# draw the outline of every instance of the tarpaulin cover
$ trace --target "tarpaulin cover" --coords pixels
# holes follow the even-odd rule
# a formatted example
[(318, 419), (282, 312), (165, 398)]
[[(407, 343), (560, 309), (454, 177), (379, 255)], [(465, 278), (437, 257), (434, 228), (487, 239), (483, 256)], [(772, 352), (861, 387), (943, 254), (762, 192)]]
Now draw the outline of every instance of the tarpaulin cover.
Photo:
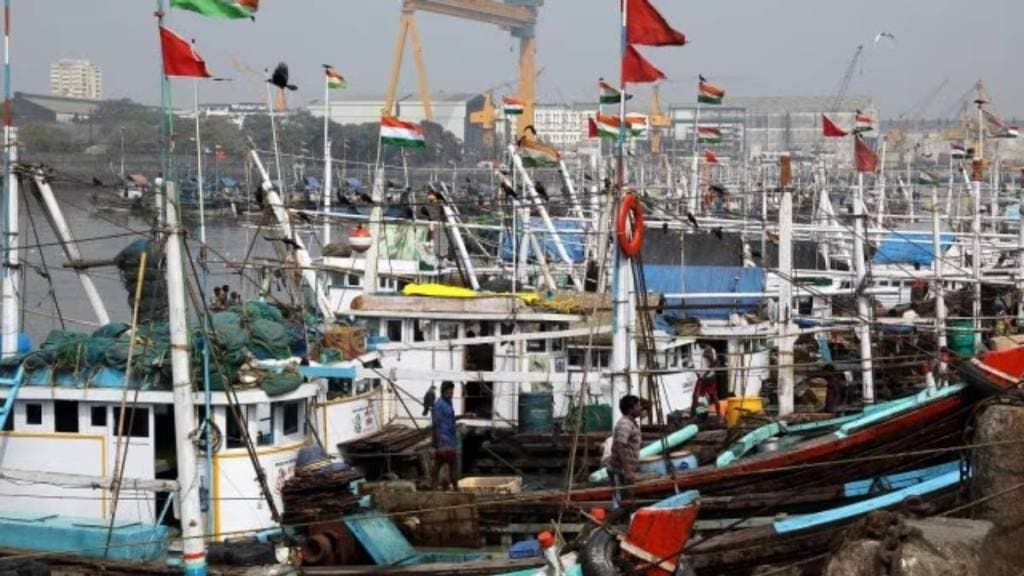
[[(931, 232), (916, 232), (895, 232), (883, 238), (872, 259), (872, 264), (917, 264), (923, 266), (930, 266), (934, 259), (934, 246)], [(943, 253), (955, 242), (956, 236), (951, 233), (940, 234), (940, 244)]]
[[(584, 224), (578, 220), (553, 219), (554, 226), (563, 245), (573, 263), (580, 263), (584, 261), (586, 239), (582, 231)], [(544, 248), (545, 256), (548, 262), (562, 262), (555, 241), (547, 231), (542, 219), (534, 216), (530, 221), (530, 232), (534, 235)], [(511, 235), (504, 235), (501, 244), (501, 258), (505, 261), (513, 261), (513, 249), (511, 241)], [(517, 222), (517, 243), (516, 251), (522, 244), (522, 235), (525, 228), (521, 222)], [(531, 261), (534, 261), (531, 247)]]
[[(765, 269), (756, 267), (706, 266), (668, 266), (648, 265), (643, 268), (648, 292), (665, 294), (738, 293), (763, 292), (765, 288)], [(675, 298), (666, 299), (667, 306), (664, 314), (671, 318), (725, 319), (731, 314), (755, 311), (763, 298), (755, 297), (726, 298), (688, 297), (683, 299)]]

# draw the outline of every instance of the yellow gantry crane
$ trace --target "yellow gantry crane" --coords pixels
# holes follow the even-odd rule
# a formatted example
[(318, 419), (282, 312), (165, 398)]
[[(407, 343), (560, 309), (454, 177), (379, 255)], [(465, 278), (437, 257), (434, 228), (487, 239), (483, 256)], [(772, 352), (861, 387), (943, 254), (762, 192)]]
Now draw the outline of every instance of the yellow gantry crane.
[(393, 114), (398, 84), (407, 38), (411, 39), (412, 49), (425, 116), (429, 120), (433, 120), (427, 77), (422, 55), (422, 44), (416, 27), (415, 12), (424, 11), (492, 24), (510, 31), (511, 35), (520, 40), (518, 92), (517, 96), (525, 102), (523, 114), (518, 117), (517, 132), (521, 133), (525, 127), (533, 123), (535, 91), (535, 59), (536, 55), (535, 30), (538, 8), (543, 5), (544, 0), (450, 0), (404, 0), (400, 25), (384, 108), (384, 114)]
[(649, 120), (651, 131), (651, 152), (656, 154), (661, 152), (662, 144), (662, 131), (672, 125), (670, 117), (664, 114), (661, 104), (660, 97), (660, 84), (654, 84), (652, 90), (652, 98), (650, 107)]

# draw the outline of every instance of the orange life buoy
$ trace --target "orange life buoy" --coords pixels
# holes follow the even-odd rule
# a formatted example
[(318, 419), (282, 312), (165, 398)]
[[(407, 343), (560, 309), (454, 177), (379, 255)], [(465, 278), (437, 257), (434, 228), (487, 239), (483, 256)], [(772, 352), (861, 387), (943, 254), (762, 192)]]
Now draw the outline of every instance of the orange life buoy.
[[(636, 196), (628, 193), (623, 199), (618, 211), (616, 222), (616, 233), (619, 246), (624, 255), (631, 258), (638, 255), (643, 244), (644, 234), (644, 222), (642, 208)], [(633, 219), (630, 236), (629, 217), (632, 213)]]

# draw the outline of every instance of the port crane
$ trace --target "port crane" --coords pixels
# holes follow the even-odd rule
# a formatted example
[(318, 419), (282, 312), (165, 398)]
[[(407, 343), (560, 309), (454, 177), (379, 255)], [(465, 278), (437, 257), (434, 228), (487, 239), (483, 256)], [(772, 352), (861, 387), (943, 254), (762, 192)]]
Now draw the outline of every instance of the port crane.
[(535, 31), (538, 10), (545, 0), (404, 0), (399, 30), (383, 112), (387, 114), (393, 114), (398, 83), (407, 40), (411, 40), (412, 50), (425, 117), (429, 120), (433, 118), (426, 71), (422, 55), (422, 45), (416, 24), (415, 13), (419, 11), (434, 13), (495, 25), (510, 32), (513, 37), (519, 39), (519, 68), (517, 97), (524, 101), (524, 113), (518, 117), (517, 133), (522, 133), (525, 127), (532, 124), (534, 117), (536, 44)]

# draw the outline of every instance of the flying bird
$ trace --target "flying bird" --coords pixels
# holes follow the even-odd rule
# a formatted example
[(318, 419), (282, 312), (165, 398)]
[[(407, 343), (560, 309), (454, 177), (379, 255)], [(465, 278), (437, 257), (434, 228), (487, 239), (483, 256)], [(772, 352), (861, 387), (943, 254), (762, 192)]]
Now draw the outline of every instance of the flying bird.
[(887, 39), (895, 44), (896, 40), (895, 35), (889, 32), (882, 31), (878, 33), (874, 39), (874, 43), (877, 44), (883, 39)]
[(268, 82), (282, 90), (288, 89), (295, 92), (298, 88), (294, 85), (289, 83), (289, 69), (287, 64), (281, 61), (274, 70)]
[(267, 82), (271, 84), (279, 89), (277, 106), (278, 110), (285, 110), (287, 107), (285, 96), (285, 89), (293, 91), (297, 90), (297, 86), (289, 83), (289, 70), (286, 63), (280, 62), (274, 70)]

